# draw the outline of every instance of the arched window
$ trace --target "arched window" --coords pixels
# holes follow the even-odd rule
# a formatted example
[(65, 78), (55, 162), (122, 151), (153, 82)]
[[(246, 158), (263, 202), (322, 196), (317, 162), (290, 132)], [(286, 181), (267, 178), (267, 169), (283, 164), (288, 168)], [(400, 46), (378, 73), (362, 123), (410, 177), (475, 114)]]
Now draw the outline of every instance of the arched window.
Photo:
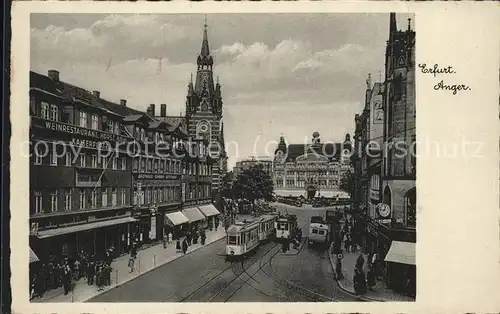
[(201, 106), (201, 111), (208, 111), (208, 102), (206, 99), (202, 101)]
[(415, 228), (416, 226), (416, 187), (411, 189), (406, 193), (405, 198), (405, 210), (406, 226), (410, 228)]

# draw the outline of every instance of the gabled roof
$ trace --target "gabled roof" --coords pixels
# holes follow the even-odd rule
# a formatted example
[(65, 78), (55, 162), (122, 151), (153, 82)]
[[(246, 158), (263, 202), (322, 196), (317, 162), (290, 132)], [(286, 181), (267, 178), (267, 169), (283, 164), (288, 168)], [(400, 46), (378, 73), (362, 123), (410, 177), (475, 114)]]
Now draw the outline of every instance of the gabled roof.
[(321, 143), (314, 146), (307, 144), (306, 145), (302, 144), (291, 144), (287, 146), (287, 150), (285, 153), (287, 157), (286, 161), (295, 161), (297, 157), (307, 154), (315, 154), (324, 155), (331, 160), (335, 158), (339, 158), (342, 150), (342, 148), (349, 148), (347, 147), (342, 147), (342, 143)]

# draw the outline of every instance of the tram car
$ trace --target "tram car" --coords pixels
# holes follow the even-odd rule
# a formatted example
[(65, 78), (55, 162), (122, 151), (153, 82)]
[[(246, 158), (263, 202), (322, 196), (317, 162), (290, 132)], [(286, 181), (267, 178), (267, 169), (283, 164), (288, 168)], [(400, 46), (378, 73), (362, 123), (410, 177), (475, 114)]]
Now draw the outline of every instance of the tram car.
[(226, 244), (226, 260), (230, 260), (235, 259), (242, 258), (252, 253), (259, 245), (260, 240), (259, 239), (260, 221), (242, 221), (230, 226), (227, 231)]
[(259, 223), (259, 239), (261, 242), (266, 241), (274, 237), (276, 233), (275, 224), (277, 217), (274, 215), (265, 215), (260, 218)]
[(279, 241), (292, 240), (295, 236), (298, 231), (298, 227), (297, 218), (295, 215), (288, 215), (284, 216), (278, 216), (275, 223), (276, 229), (276, 240)]

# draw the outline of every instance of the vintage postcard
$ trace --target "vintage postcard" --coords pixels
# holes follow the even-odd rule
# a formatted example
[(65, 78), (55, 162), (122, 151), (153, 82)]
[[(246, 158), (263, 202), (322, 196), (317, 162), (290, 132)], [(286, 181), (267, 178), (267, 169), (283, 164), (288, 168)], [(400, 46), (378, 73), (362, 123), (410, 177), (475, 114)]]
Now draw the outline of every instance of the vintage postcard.
[(499, 94), (498, 8), (491, 4), (349, 3), (57, 3), (14, 3), (12, 55), (12, 232), (13, 311), (21, 313), (78, 312), (244, 312), (248, 313), (359, 312), (491, 312), (500, 309), (500, 266), (498, 183)]

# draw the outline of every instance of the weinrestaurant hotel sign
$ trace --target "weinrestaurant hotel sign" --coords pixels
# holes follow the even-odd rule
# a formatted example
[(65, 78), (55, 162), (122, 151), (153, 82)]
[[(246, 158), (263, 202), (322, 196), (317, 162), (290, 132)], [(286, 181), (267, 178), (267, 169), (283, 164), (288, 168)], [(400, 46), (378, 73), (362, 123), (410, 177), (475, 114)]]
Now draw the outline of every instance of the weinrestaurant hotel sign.
[(94, 139), (98, 141), (104, 141), (122, 143), (127, 142), (128, 138), (126, 137), (111, 133), (94, 130), (80, 127), (69, 124), (58, 122), (53, 121), (49, 121), (42, 119), (33, 117), (33, 121), (36, 126), (42, 128), (60, 133), (65, 134), (76, 137), (85, 137)]

